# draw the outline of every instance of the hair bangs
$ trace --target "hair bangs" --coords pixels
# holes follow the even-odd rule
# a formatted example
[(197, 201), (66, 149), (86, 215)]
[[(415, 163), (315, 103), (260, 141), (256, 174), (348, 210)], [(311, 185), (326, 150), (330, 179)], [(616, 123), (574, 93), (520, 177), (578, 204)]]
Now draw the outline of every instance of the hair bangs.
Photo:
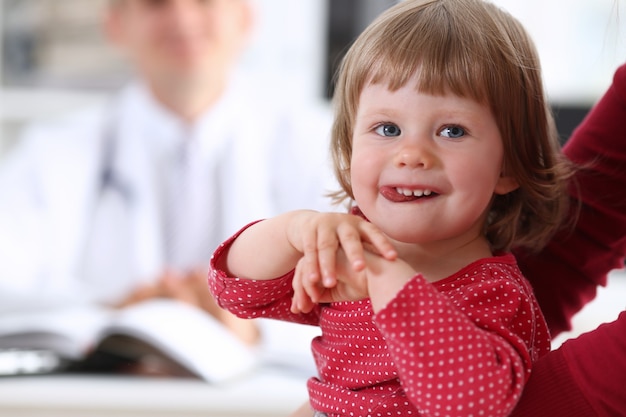
[(489, 64), (491, 60), (484, 56), (484, 39), (476, 39), (475, 32), (470, 26), (477, 23), (458, 17), (458, 10), (451, 10), (446, 3), (437, 6), (417, 8), (410, 13), (399, 13), (395, 16), (391, 15), (387, 18), (394, 20), (394, 24), (386, 24), (385, 20), (380, 22), (382, 34), (372, 30), (376, 37), (370, 40), (367, 35), (363, 37), (361, 45), (356, 48), (359, 52), (355, 56), (354, 66), (360, 82), (358, 87), (359, 91), (368, 83), (376, 84), (383, 83), (393, 92), (411, 82), (415, 82), (418, 91), (435, 95), (451, 93), (481, 102), (488, 102), (488, 88), (493, 70)]

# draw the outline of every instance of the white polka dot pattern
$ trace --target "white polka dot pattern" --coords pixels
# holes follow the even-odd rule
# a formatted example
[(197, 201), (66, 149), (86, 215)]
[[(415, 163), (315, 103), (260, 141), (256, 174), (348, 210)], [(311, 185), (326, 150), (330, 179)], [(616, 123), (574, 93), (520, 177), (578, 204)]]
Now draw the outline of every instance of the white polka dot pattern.
[(214, 254), (209, 275), (209, 284), (220, 305), (242, 317), (269, 317), (321, 326), (322, 335), (313, 340), (312, 347), (319, 373), (308, 382), (311, 404), (315, 409), (336, 416), (507, 416), (517, 402), (534, 360), (550, 350), (550, 342), (547, 327), (528, 284), (522, 276), (512, 255), (503, 255), (475, 262), (454, 275), (434, 284), (427, 283), (420, 275), (413, 277), (389, 304), (375, 316), (368, 300), (323, 305), (306, 315), (295, 315), (290, 312), (292, 273), (267, 282), (229, 277), (222, 271), (215, 269), (216, 259), (222, 256), (230, 241), (226, 241)]

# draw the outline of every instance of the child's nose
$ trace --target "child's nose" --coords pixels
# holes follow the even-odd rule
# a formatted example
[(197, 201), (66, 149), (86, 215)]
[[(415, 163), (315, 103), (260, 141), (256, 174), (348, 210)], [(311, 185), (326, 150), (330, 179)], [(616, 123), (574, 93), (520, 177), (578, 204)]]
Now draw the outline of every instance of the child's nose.
[(432, 147), (427, 139), (410, 139), (403, 142), (396, 155), (396, 165), (400, 167), (428, 169), (432, 168), (436, 159), (435, 153), (433, 151)]

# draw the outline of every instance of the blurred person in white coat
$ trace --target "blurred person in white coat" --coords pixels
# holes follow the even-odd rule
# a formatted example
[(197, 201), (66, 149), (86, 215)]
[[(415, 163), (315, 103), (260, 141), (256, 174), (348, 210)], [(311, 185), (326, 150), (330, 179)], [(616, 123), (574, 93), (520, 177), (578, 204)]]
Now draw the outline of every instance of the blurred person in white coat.
[(248, 221), (296, 208), (324, 208), (330, 204), (326, 199), (326, 156), (330, 119), (324, 108), (301, 109), (275, 99), (281, 96), (237, 75), (238, 60), (245, 47), (254, 19), (254, 7), (247, 0), (111, 0), (107, 7), (104, 27), (110, 39), (122, 50), (135, 69), (136, 78), (104, 106), (31, 127), (0, 166), (0, 314), (88, 303), (122, 306), (153, 297), (172, 297), (193, 303), (226, 321), (243, 340), (253, 343), (259, 335), (245, 323), (214, 307), (206, 288), (206, 266), (214, 247)]

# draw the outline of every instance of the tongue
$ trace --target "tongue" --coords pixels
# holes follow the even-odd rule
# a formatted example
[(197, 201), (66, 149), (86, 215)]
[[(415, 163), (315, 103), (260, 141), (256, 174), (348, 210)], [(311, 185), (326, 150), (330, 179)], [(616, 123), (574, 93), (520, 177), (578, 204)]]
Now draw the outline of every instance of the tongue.
[(418, 199), (418, 197), (412, 195), (408, 196), (398, 193), (394, 188), (384, 187), (386, 188), (381, 188), (380, 192), (382, 196), (389, 200), (393, 202), (405, 202), (414, 201)]

